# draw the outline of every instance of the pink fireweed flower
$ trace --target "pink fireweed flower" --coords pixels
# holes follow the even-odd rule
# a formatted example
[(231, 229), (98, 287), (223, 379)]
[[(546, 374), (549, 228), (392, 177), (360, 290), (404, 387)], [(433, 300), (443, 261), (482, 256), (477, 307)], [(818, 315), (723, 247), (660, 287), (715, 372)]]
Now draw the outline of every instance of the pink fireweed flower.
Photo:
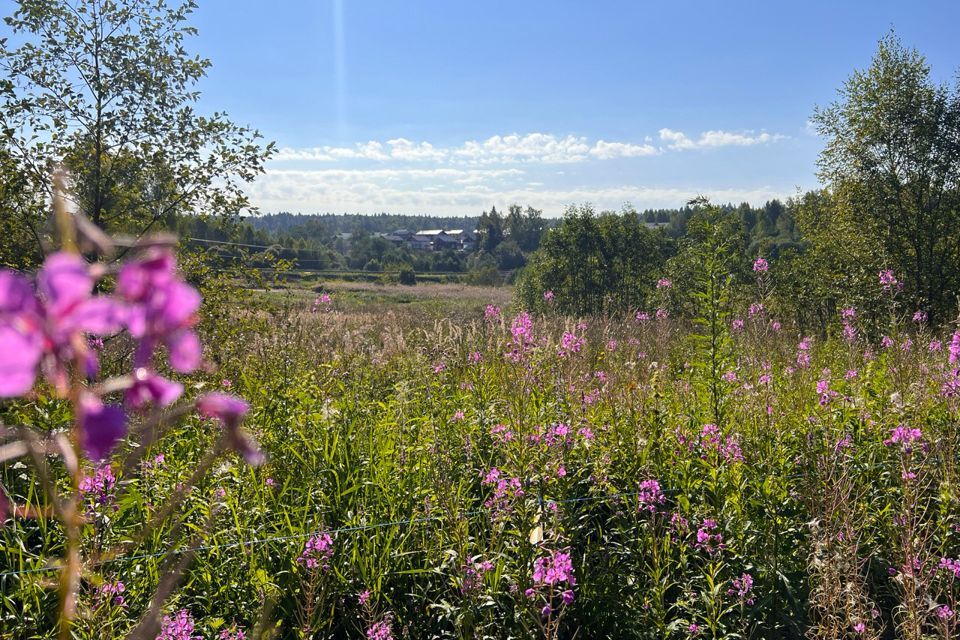
[(662, 308), (658, 308), (655, 315), (657, 320), (664, 320), (668, 318), (669, 314), (667, 310)]
[(553, 300), (555, 296), (554, 297), (554, 293), (552, 290), (548, 290), (543, 293), (543, 297), (544, 301), (549, 302)]
[(198, 320), (197, 313), (202, 299), (195, 289), (184, 282), (176, 273), (176, 263), (171, 250), (154, 248), (146, 252), (142, 259), (126, 263), (121, 269), (117, 278), (117, 291), (130, 308), (128, 326), (130, 333), (140, 341), (134, 356), (134, 367), (148, 367), (157, 346), (164, 345), (168, 348), (170, 365), (176, 372), (189, 373), (195, 370), (201, 363), (201, 344), (193, 328)]
[(769, 265), (767, 260), (762, 257), (758, 257), (753, 264), (753, 270), (758, 273), (764, 273), (768, 271)]
[(534, 564), (533, 578), (535, 586), (551, 586), (565, 583), (571, 587), (576, 586), (576, 582), (570, 553), (562, 551), (553, 551), (550, 555), (537, 558)]
[(303, 550), (297, 560), (298, 563), (309, 569), (318, 569), (325, 570), (329, 569), (329, 561), (333, 554), (333, 542), (329, 533), (325, 532), (321, 532), (310, 537), (307, 541)]
[(928, 351), (932, 353), (940, 352), (942, 349), (942, 342), (938, 340), (931, 340), (927, 347)]
[(234, 625), (229, 628), (221, 630), (218, 636), (218, 640), (245, 640), (246, 637), (244, 631), (235, 625)]
[(914, 323), (922, 324), (926, 322), (928, 318), (928, 314), (925, 311), (919, 310), (913, 313), (912, 319)]
[(848, 342), (855, 342), (857, 338), (857, 329), (852, 325), (848, 323), (844, 323), (843, 328), (843, 338)]
[(733, 320), (731, 324), (731, 331), (735, 333), (739, 333), (743, 331), (745, 324), (744, 320), (738, 318)]
[(484, 318), (489, 321), (499, 318), (501, 314), (501, 310), (499, 306), (488, 304), (485, 308), (484, 314)]
[(635, 320), (638, 322), (646, 322), (650, 320), (650, 317), (648, 313), (643, 311), (637, 311), (635, 315)]
[(743, 573), (740, 577), (732, 579), (732, 587), (727, 592), (728, 595), (736, 595), (748, 605), (753, 605), (753, 600), (750, 596), (754, 582), (752, 576), (748, 573)]
[(955, 613), (948, 605), (942, 605), (936, 609), (936, 616), (942, 620), (950, 619), (954, 617)]
[(474, 595), (481, 590), (483, 583), (483, 576), (494, 568), (493, 562), (487, 561), (481, 561), (472, 560), (465, 563), (461, 568), (463, 576), (461, 588), (461, 592), (465, 595)]
[(960, 579), (960, 560), (946, 557), (942, 557), (938, 565), (938, 570), (953, 574), (954, 578)]
[(857, 314), (855, 308), (851, 307), (846, 308), (842, 309), (841, 314), (842, 319), (846, 321), (851, 321), (855, 319)]
[(202, 417), (218, 420), (224, 428), (228, 443), (232, 448), (242, 455), (247, 462), (252, 465), (260, 465), (265, 459), (263, 453), (259, 450), (256, 444), (240, 427), (242, 420), (249, 410), (249, 404), (237, 397), (218, 392), (212, 392), (200, 397), (195, 406)]
[(762, 316), (765, 314), (765, 306), (761, 303), (752, 303), (749, 308), (748, 314), (750, 318)]
[(638, 506), (639, 510), (651, 513), (656, 513), (659, 506), (665, 504), (665, 497), (657, 480), (653, 479), (649, 479), (641, 482), (638, 494)]
[(660, 289), (664, 289), (671, 288), (672, 284), (671, 280), (664, 278), (660, 278), (657, 282), (656, 288)]
[(568, 332), (564, 332), (561, 338), (561, 345), (557, 355), (560, 357), (566, 357), (580, 352), (585, 343), (585, 339), (573, 333)]
[(81, 494), (90, 505), (101, 505), (109, 503), (113, 498), (113, 490), (116, 484), (116, 478), (110, 464), (103, 464), (96, 469), (93, 475), (84, 475), (81, 480), (78, 487)]
[(696, 533), (696, 541), (694, 545), (698, 550), (704, 550), (711, 555), (724, 548), (722, 533), (717, 532), (717, 524), (715, 520), (709, 519), (704, 519), (701, 526)]
[(126, 607), (124, 598), (122, 594), (125, 592), (125, 584), (120, 580), (115, 582), (105, 582), (95, 589), (95, 599), (99, 602), (101, 607), (105, 604), (111, 604), (118, 607)]
[(797, 348), (796, 363), (798, 367), (805, 368), (809, 366), (811, 361), (811, 357), (809, 352), (810, 348), (811, 338), (805, 336), (798, 344)]
[(853, 629), (856, 633), (861, 634), (865, 632), (866, 631), (866, 627), (864, 623), (863, 622), (859, 622), (854, 625)]
[(155, 640), (201, 640), (202, 636), (194, 636), (195, 624), (193, 618), (186, 609), (182, 609), (173, 615), (164, 616), (161, 622), (160, 633)]
[(888, 336), (884, 335), (881, 339), (881, 347), (886, 349), (887, 348), (891, 348), (895, 344), (892, 338)]
[(879, 280), (884, 290), (888, 291), (895, 287), (901, 286), (894, 274), (892, 270), (883, 270), (878, 273)]
[(366, 636), (368, 640), (393, 640), (394, 636), (393, 636), (391, 624), (389, 619), (376, 622), (366, 629)]
[(908, 453), (912, 450), (913, 443), (921, 440), (923, 435), (921, 430), (917, 428), (909, 428), (904, 425), (900, 425), (891, 431), (891, 437), (883, 443), (888, 446), (895, 443), (901, 444), (904, 450)]
[(362, 606), (367, 604), (370, 600), (371, 594), (369, 590), (365, 590), (360, 592), (357, 596), (358, 603)]
[(949, 346), (949, 359), (948, 357), (949, 364), (957, 364), (960, 359), (960, 331), (956, 331), (952, 336)]
[(79, 401), (79, 411), (80, 443), (86, 455), (93, 460), (101, 460), (107, 457), (112, 451), (114, 447), (127, 433), (127, 422), (125, 413), (121, 408), (105, 404), (96, 396), (87, 392), (82, 392)]

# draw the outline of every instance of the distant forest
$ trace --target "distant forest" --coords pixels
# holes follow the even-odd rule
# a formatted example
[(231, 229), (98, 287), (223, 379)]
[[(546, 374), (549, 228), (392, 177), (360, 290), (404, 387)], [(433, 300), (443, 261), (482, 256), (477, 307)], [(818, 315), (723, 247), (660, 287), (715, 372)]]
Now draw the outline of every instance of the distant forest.
[[(475, 284), (498, 284), (525, 266), (549, 230), (561, 224), (565, 218), (543, 218), (541, 210), (513, 205), (502, 213), (494, 207), (478, 216), (468, 217), (388, 214), (296, 214), (284, 212), (242, 218), (236, 225), (224, 226), (219, 219), (186, 217), (180, 221), (180, 233), (186, 238), (252, 245), (238, 248), (254, 254), (266, 247), (275, 247), (274, 255), (294, 262), (295, 267), (320, 270), (359, 270), (371, 272), (397, 272), (406, 268), (421, 273), (457, 273)], [(801, 249), (801, 242), (791, 203), (772, 200), (756, 208), (747, 203), (722, 205), (719, 209), (736, 215), (750, 242), (749, 251), (775, 257), (788, 248)], [(691, 205), (676, 209), (647, 209), (639, 213), (628, 206), (617, 213), (659, 237), (664, 245), (672, 245), (687, 234), (687, 226), (696, 211)], [(423, 251), (396, 245), (384, 237), (399, 230), (416, 232), (430, 229), (463, 229), (477, 232), (477, 244), (472, 250)]]

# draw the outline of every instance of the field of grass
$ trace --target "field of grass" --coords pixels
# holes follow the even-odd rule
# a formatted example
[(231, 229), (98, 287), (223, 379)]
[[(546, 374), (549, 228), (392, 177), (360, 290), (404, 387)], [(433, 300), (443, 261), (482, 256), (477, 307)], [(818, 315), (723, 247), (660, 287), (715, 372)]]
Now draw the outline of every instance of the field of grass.
[[(253, 404), (246, 424), (268, 456), (266, 464), (249, 468), (234, 454), (205, 458), (219, 427), (193, 417), (144, 451), (136, 469), (121, 474), (117, 464), (88, 469), (82, 557), (86, 558), (75, 638), (119, 637), (135, 625), (164, 576), (183, 570), (183, 582), (164, 606), (169, 628), (195, 626), (185, 637), (376, 638), (955, 638), (960, 582), (960, 519), (958, 515), (957, 345), (908, 320), (892, 323), (875, 343), (858, 336), (856, 316), (842, 319), (853, 330), (830, 337), (806, 337), (759, 312), (704, 335), (703, 326), (661, 319), (532, 317), (509, 309), (510, 291), (446, 285), (400, 287), (341, 282), (329, 288), (330, 302), (314, 305), (313, 292), (260, 293), (208, 328), (208, 355), (219, 369), (186, 379), (189, 394), (226, 386)], [(63, 531), (43, 510), (30, 467), (20, 463), (1, 466), (3, 483), (16, 503), (37, 507), (37, 517), (9, 519), (0, 534), (0, 638), (50, 637), (56, 630), (55, 563), (63, 550)], [(3, 421), (60, 429), (71, 419), (62, 401), (41, 395), (3, 406)]]

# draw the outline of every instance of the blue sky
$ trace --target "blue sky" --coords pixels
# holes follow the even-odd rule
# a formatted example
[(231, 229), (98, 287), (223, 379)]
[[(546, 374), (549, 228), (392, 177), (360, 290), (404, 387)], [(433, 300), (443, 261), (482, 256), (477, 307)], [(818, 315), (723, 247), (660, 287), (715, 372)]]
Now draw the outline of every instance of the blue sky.
[(952, 79), (960, 62), (955, 25), (960, 24), (960, 1), (939, 1), (644, 1), (488, 0), (483, 2), (394, 0), (202, 0), (192, 22), (200, 29), (190, 49), (213, 60), (213, 67), (201, 86), (203, 110), (225, 110), (237, 121), (257, 127), (282, 150), (249, 193), (262, 210), (431, 213), (475, 215), (492, 205), (529, 204), (556, 216), (568, 203), (590, 201), (600, 208), (677, 206), (701, 192), (716, 201), (755, 202), (816, 186), (815, 161), (822, 144), (807, 125), (815, 106), (828, 104), (852, 69), (868, 65), (878, 39), (893, 26), (905, 43), (925, 53), (938, 80)]

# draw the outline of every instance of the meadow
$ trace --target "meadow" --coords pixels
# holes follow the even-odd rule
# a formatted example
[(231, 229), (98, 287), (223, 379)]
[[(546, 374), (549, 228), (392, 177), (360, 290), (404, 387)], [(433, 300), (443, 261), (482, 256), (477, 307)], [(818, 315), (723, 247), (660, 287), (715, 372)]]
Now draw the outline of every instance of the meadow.
[[(181, 584), (164, 604), (161, 638), (954, 638), (958, 632), (960, 529), (957, 514), (959, 339), (930, 332), (922, 315), (899, 309), (891, 293), (889, 322), (873, 341), (853, 307), (841, 311), (826, 335), (809, 336), (772, 316), (758, 301), (718, 323), (674, 319), (658, 310), (584, 319), (512, 310), (509, 291), (441, 285), (437, 290), (342, 284), (319, 297), (309, 292), (257, 293), (204, 314), (200, 327), (212, 365), (186, 378), (187, 395), (226, 388), (252, 403), (246, 424), (267, 457), (262, 466), (247, 466), (237, 454), (209, 457), (220, 429), (211, 421), (191, 416), (144, 450), (134, 468), (109, 462), (84, 468), (83, 574), (73, 638), (121, 637), (133, 628), (167, 574), (183, 571)], [(0, 637), (47, 638), (57, 631), (56, 562), (64, 550), (64, 531), (43, 507), (33, 470), (22, 462), (2, 466), (3, 487), (35, 517), (11, 518), (0, 531)], [(71, 422), (65, 402), (39, 390), (32, 397), (3, 405), (3, 422), (31, 421), (53, 431)], [(119, 341), (103, 347), (104, 367), (123, 366), (127, 346)]]

